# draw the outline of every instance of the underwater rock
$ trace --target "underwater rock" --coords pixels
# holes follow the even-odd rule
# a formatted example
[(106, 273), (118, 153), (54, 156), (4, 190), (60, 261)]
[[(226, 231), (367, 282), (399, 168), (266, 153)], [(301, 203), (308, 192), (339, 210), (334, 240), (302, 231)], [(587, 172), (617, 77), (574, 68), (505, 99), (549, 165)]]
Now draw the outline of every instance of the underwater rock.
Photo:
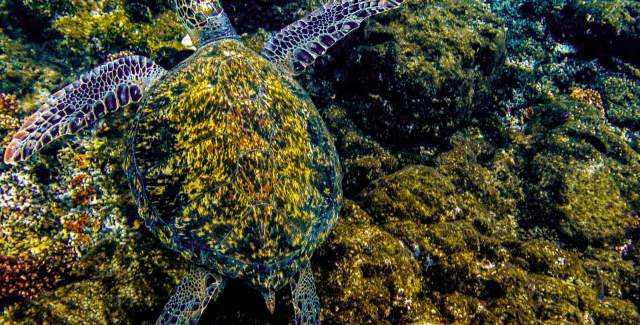
[[(316, 77), (307, 87), (313, 94), (315, 88), (326, 83), (334, 84), (330, 87), (336, 90), (335, 102), (346, 109), (350, 117), (366, 133), (383, 144), (398, 148), (409, 148), (418, 144), (442, 144), (447, 142), (449, 136), (462, 126), (467, 125), (475, 115), (480, 115), (487, 111), (493, 87), (493, 82), (501, 68), (505, 55), (505, 31), (500, 20), (489, 11), (487, 6), (477, 0), (451, 1), (447, 0), (434, 2), (422, 1), (408, 1), (400, 10), (375, 19), (365, 25), (353, 38), (363, 39), (356, 42), (346, 42), (330, 53), (334, 58), (323, 59), (315, 71)], [(318, 97), (327, 98), (326, 94), (320, 92)]]
[(17, 117), (19, 107), (15, 95), (0, 93), (0, 145), (4, 145), (10, 141), (10, 137), (5, 137), (12, 131), (18, 129), (20, 125), (20, 121)]
[(335, 136), (336, 148), (341, 158), (341, 164), (343, 168), (343, 182), (342, 184), (345, 195), (349, 197), (357, 193), (365, 186), (371, 182), (379, 178), (397, 170), (401, 163), (399, 158), (391, 152), (383, 147), (376, 141), (362, 132), (351, 119), (344, 108), (337, 106), (333, 106), (323, 111), (323, 118), (329, 129)]
[(181, 35), (175, 32), (183, 29), (177, 18), (170, 10), (145, 19), (133, 16), (125, 10), (124, 1), (94, 2), (89, 2), (74, 8), (72, 15), (63, 15), (52, 20), (51, 31), (62, 36), (56, 44), (56, 54), (69, 56), (75, 66), (88, 66), (102, 63), (93, 61), (87, 62), (83, 58), (106, 58), (107, 54), (127, 50), (137, 54), (152, 57), (157, 62), (170, 66), (180, 61), (183, 56), (180, 52), (186, 50), (180, 43)]
[[(0, 83), (0, 92), (14, 95), (22, 99), (26, 96), (36, 93), (50, 85), (53, 80), (60, 77), (60, 71), (53, 67), (52, 63), (43, 62), (33, 53), (44, 50), (36, 45), (28, 43), (23, 39), (17, 38), (10, 38), (5, 33), (4, 26), (0, 26), (0, 78), (3, 82)], [(25, 107), (19, 107), (16, 113), (24, 113)]]
[[(598, 322), (631, 323), (639, 321), (640, 317), (631, 297), (637, 284), (632, 262), (623, 259), (613, 246), (606, 249), (576, 250), (566, 247), (556, 239), (552, 229), (547, 230), (544, 220), (528, 217), (532, 210), (525, 209), (529, 194), (520, 178), (526, 171), (522, 148), (497, 148), (478, 130), (466, 130), (454, 135), (453, 149), (440, 155), (435, 167), (410, 166), (374, 182), (361, 193), (358, 204), (365, 209), (373, 225), (400, 240), (420, 266), (424, 288), (422, 299), (430, 306), (434, 306), (444, 321), (466, 323), (475, 321), (528, 323), (537, 321)], [(585, 224), (581, 234), (600, 233), (598, 220), (574, 221), (567, 219), (572, 225)], [(371, 253), (362, 253), (350, 259), (367, 258)], [(561, 201), (554, 201), (549, 204), (561, 205)], [(352, 291), (356, 288), (346, 287), (344, 291)]]
[(261, 28), (270, 31), (277, 31), (323, 5), (324, 2), (320, 0), (239, 0), (235, 1), (225, 1), (223, 5), (230, 18), (240, 34), (257, 32)]
[(446, 177), (431, 167), (423, 166), (410, 166), (400, 171), (376, 181), (361, 193), (360, 203), (375, 217), (377, 222), (384, 223), (400, 220), (414, 220), (420, 223), (430, 223), (454, 220), (461, 209), (471, 203), (462, 196), (459, 197), (455, 195), (457, 191), (453, 183)]
[(581, 1), (576, 0), (558, 1), (552, 0), (548, 1), (529, 1), (530, 10), (539, 12), (550, 20), (550, 26), (555, 33), (562, 38), (570, 40), (575, 45), (585, 54), (589, 56), (603, 57), (617, 56), (636, 64), (640, 63), (640, 2), (633, 0), (619, 0), (613, 1), (603, 0)]
[(609, 77), (604, 82), (604, 88), (605, 98), (607, 105), (607, 117), (611, 123), (617, 126), (629, 128), (634, 131), (640, 131), (640, 84), (636, 81), (630, 79), (615, 77)]
[(319, 294), (323, 308), (323, 318), (325, 323), (338, 324), (380, 324), (439, 323), (443, 321), (436, 309), (430, 302), (423, 299), (423, 281), (419, 262), (413, 256), (411, 250), (384, 230), (372, 223), (373, 219), (354, 202), (346, 201), (340, 221), (324, 248), (315, 259), (320, 263), (318, 283), (324, 283), (319, 288)]
[(559, 98), (534, 108), (537, 113), (528, 130), (536, 137), (529, 170), (531, 181), (529, 191), (534, 200), (530, 201), (532, 215), (527, 217), (546, 221), (549, 226), (557, 229), (563, 240), (575, 246), (598, 246), (619, 244), (635, 219), (633, 211), (638, 207), (637, 178), (629, 179), (624, 176), (638, 173), (640, 154), (631, 147), (622, 130), (610, 126), (599, 108), (582, 102)]
[[(62, 1), (58, 2), (42, 1), (9, 1), (0, 5), (0, 74), (0, 78), (10, 82), (1, 84), (0, 92), (11, 93), (22, 96), (33, 93), (42, 96), (40, 92), (54, 85), (59, 87), (68, 83), (76, 76), (69, 72), (82, 68), (88, 68), (104, 61), (108, 54), (126, 50), (139, 54), (151, 56), (158, 62), (170, 66), (178, 62), (188, 53), (180, 43), (181, 36), (174, 31), (183, 29), (172, 11), (158, 11), (167, 5), (156, 4), (158, 8), (147, 9), (150, 17), (143, 18), (133, 15), (126, 9), (125, 0), (113, 0), (111, 1)], [(26, 109), (34, 108), (31, 103)]]
[(0, 323), (37, 323), (46, 322), (67, 324), (96, 323), (138, 324), (144, 321), (154, 321), (165, 301), (186, 271), (186, 262), (179, 263), (180, 258), (159, 245), (149, 236), (134, 235), (117, 241), (106, 241), (97, 246), (91, 253), (84, 256), (73, 266), (72, 277), (74, 281), (41, 295), (37, 298), (16, 303), (5, 309), (0, 316)]
[(8, 256), (0, 255), (0, 300), (10, 301), (19, 298), (31, 298), (36, 297), (43, 291), (53, 289), (60, 285), (67, 276), (71, 269), (77, 257), (75, 253), (71, 248), (62, 246), (54, 242), (46, 251), (35, 253), (27, 253), (17, 256)]

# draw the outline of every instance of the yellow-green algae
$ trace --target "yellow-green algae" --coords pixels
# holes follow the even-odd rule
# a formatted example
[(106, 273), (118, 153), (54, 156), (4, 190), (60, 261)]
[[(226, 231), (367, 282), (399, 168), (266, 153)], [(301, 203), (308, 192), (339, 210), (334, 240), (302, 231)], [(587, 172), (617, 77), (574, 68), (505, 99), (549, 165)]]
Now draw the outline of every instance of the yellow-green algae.
[(132, 136), (133, 151), (127, 165), (140, 207), (139, 211), (151, 229), (165, 244), (190, 256), (197, 262), (224, 275), (246, 279), (254, 286), (266, 292), (280, 288), (304, 265), (319, 243), (323, 242), (336, 220), (338, 203), (341, 196), (339, 163), (330, 137), (313, 104), (295, 82), (273, 65), (235, 40), (224, 40), (202, 47), (188, 60), (182, 63), (153, 88), (142, 104)]
[[(333, 285), (326, 303), (331, 305), (334, 299), (345, 299), (361, 288), (371, 288), (374, 292), (360, 298), (358, 304), (343, 304), (331, 311), (325, 311), (327, 319), (341, 319), (336, 323), (421, 323), (420, 319), (459, 323), (510, 323), (528, 323), (536, 321), (630, 323), (640, 320), (637, 309), (628, 299), (635, 281), (633, 262), (625, 260), (614, 250), (573, 248), (543, 237), (554, 237), (540, 228), (527, 229), (526, 219), (520, 216), (528, 198), (518, 176), (528, 164), (519, 162), (522, 148), (496, 149), (478, 131), (466, 131), (454, 136), (454, 149), (439, 156), (436, 167), (412, 166), (374, 182), (361, 193), (358, 203), (367, 213), (358, 212), (352, 208), (343, 211), (346, 219), (368, 214), (373, 226), (352, 232), (349, 240), (355, 243), (365, 240), (372, 229), (390, 234), (401, 242), (404, 253), (391, 253), (367, 240), (369, 250), (350, 260), (364, 259), (364, 264), (373, 262), (372, 271), (390, 261), (395, 267), (385, 279), (392, 280), (396, 275), (410, 280), (409, 274), (419, 274), (419, 282), (405, 281), (402, 292), (419, 292), (408, 299), (414, 312), (408, 313), (399, 307), (390, 307), (391, 315), (361, 312), (391, 306), (391, 300), (379, 301), (393, 285), (380, 285), (374, 272), (368, 277), (353, 276), (357, 269), (326, 267), (324, 277), (329, 283), (351, 273), (355, 283), (342, 281), (343, 288)], [(340, 224), (328, 244), (328, 256), (358, 253), (354, 247), (345, 248), (344, 229)], [(419, 273), (403, 260), (403, 256), (412, 256), (420, 268)], [(585, 201), (603, 193), (578, 193)], [(397, 291), (392, 296), (403, 297)], [(387, 241), (376, 240), (377, 245)]]
[(529, 218), (539, 218), (556, 227), (563, 239), (578, 246), (607, 246), (618, 245), (623, 241), (625, 233), (631, 230), (637, 217), (633, 215), (640, 203), (637, 189), (639, 179), (627, 175), (636, 175), (640, 169), (640, 155), (623, 134), (627, 131), (612, 126), (608, 124), (603, 112), (594, 106), (562, 97), (553, 100), (534, 108), (536, 115), (529, 125), (529, 132), (536, 137), (530, 164), (531, 183), (528, 188), (535, 194), (529, 203), (533, 209)]
[(436, 324), (444, 322), (436, 306), (424, 298), (424, 285), (420, 262), (406, 246), (383, 228), (378, 226), (368, 214), (354, 202), (346, 200), (341, 213), (341, 220), (330, 238), (327, 247), (322, 249), (317, 259), (330, 261), (316, 272), (316, 277), (323, 285), (318, 288), (323, 310), (323, 319), (328, 324)]
[(610, 77), (603, 81), (604, 91), (604, 98), (607, 105), (607, 117), (613, 125), (630, 128), (635, 131), (640, 130), (640, 84), (633, 79), (617, 77)]

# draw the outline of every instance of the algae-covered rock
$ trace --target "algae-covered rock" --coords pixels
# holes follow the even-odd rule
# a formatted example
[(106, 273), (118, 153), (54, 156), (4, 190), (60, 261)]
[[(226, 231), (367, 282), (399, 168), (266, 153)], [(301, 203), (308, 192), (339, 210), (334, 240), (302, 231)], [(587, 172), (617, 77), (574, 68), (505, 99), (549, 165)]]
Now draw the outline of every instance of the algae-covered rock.
[(398, 169), (401, 164), (400, 159), (389, 150), (383, 147), (375, 140), (365, 134), (354, 122), (348, 115), (347, 111), (343, 107), (333, 106), (323, 111), (322, 115), (329, 129), (335, 136), (336, 147), (341, 158), (344, 176), (342, 185), (344, 191), (348, 196), (358, 192), (367, 184)]
[(607, 117), (611, 123), (617, 126), (626, 127), (635, 131), (640, 130), (640, 85), (637, 81), (616, 77), (609, 77), (604, 82), (605, 99), (607, 104)]
[[(88, 69), (92, 66), (104, 62), (109, 54), (125, 50), (138, 54), (146, 55), (165, 65), (173, 65), (184, 56), (183, 47), (180, 43), (181, 35), (175, 32), (183, 29), (172, 11), (157, 10), (168, 6), (156, 3), (154, 9), (149, 9), (150, 4), (144, 5), (149, 14), (144, 16), (132, 15), (126, 4), (132, 4), (123, 0), (111, 0), (107, 1), (63, 1), (59, 2), (39, 1), (4, 1), (0, 8), (0, 78), (10, 82), (1, 84), (0, 92), (25, 95), (34, 93), (38, 96), (72, 81), (79, 69)], [(26, 108), (32, 109), (32, 104)]]
[(620, 191), (615, 181), (611, 176), (611, 171), (597, 165), (604, 163), (596, 161), (585, 169), (575, 166), (569, 167), (562, 180), (565, 187), (558, 210), (564, 215), (564, 219), (560, 221), (560, 233), (577, 243), (593, 243), (597, 244), (605, 242), (619, 243), (630, 226), (633, 216), (625, 201), (621, 196)]
[(390, 234), (373, 224), (370, 216), (353, 202), (347, 201), (343, 210), (341, 221), (328, 241), (326, 247), (316, 259), (324, 262), (319, 272), (318, 283), (325, 283), (318, 289), (323, 307), (323, 318), (325, 322), (339, 324), (383, 324), (438, 323), (442, 321), (434, 306), (423, 298), (424, 285), (419, 262), (412, 256), (412, 251)]
[[(538, 193), (528, 192), (527, 185), (520, 180), (527, 172), (527, 162), (521, 160), (526, 150), (517, 146), (498, 148), (477, 130), (466, 130), (453, 137), (452, 150), (438, 156), (435, 167), (409, 166), (374, 182), (361, 193), (358, 203), (367, 213), (375, 226), (400, 240), (420, 266), (425, 290), (423, 299), (434, 306), (443, 319), (450, 322), (502, 322), (527, 323), (541, 321), (634, 323), (640, 320), (638, 312), (630, 296), (634, 294), (633, 262), (624, 260), (613, 245), (626, 234), (617, 220), (607, 219), (607, 228), (603, 229), (599, 217), (612, 215), (616, 208), (628, 211), (626, 196), (620, 194), (616, 202), (601, 194), (602, 201), (589, 203), (602, 204), (602, 208), (589, 215), (582, 207), (565, 208), (563, 204), (576, 204), (557, 196), (547, 202), (557, 210), (565, 211), (564, 219), (550, 228), (545, 219), (530, 217), (527, 201), (536, 200)], [(597, 250), (570, 249), (557, 240), (554, 231), (578, 246), (580, 241), (590, 240), (596, 245), (595, 237), (612, 240), (607, 249)], [(572, 183), (587, 187), (587, 191), (567, 191), (562, 193), (593, 199), (590, 195), (600, 187), (614, 186), (612, 174), (603, 174), (599, 184), (586, 185), (584, 181)], [(625, 222), (630, 222), (625, 215), (618, 215)], [(552, 125), (558, 129), (564, 126)]]
[[(409, 1), (397, 11), (371, 21), (355, 37), (358, 41), (346, 41), (334, 51), (330, 63), (320, 65), (315, 69), (318, 79), (329, 81), (336, 92), (336, 99), (349, 113), (354, 122), (372, 137), (397, 147), (405, 148), (424, 143), (442, 143), (461, 126), (468, 124), (473, 116), (487, 110), (495, 78), (502, 65), (505, 49), (505, 31), (499, 19), (491, 13), (482, 2), (473, 0), (457, 1), (417, 1)], [(308, 89), (315, 89), (312, 83)]]
[(530, 201), (532, 209), (530, 217), (545, 220), (549, 226), (556, 228), (565, 240), (576, 246), (595, 245), (612, 245), (619, 244), (630, 227), (634, 218), (633, 210), (638, 206), (638, 191), (632, 187), (637, 183), (637, 178), (628, 179), (625, 175), (638, 173), (640, 155), (631, 147), (622, 130), (616, 129), (608, 124), (603, 112), (591, 105), (571, 100), (558, 99), (535, 108), (538, 115), (530, 128), (537, 136), (536, 145), (530, 166), (531, 183), (530, 192), (534, 200)]
[(361, 203), (370, 211), (375, 211), (375, 217), (380, 219), (379, 221), (384, 223), (401, 219), (406, 220), (411, 219), (423, 223), (430, 223), (453, 220), (469, 202), (462, 197), (455, 196), (456, 188), (449, 179), (432, 168), (424, 166), (412, 166), (404, 169), (387, 177), (383, 177), (375, 182), (361, 194)]
[(34, 299), (19, 302), (5, 309), (0, 316), (0, 321), (4, 323), (19, 323), (34, 324), (43, 322), (66, 324), (97, 323), (138, 324), (144, 321), (154, 321), (159, 310), (186, 270), (187, 263), (180, 263), (181, 259), (159, 245), (149, 236), (135, 235), (118, 241), (107, 241), (103, 242), (74, 265), (71, 276), (74, 280), (68, 284), (43, 294)]
[[(140, 17), (133, 17), (125, 10), (124, 1), (120, 0), (99, 2), (87, 1), (76, 7), (72, 15), (63, 15), (53, 19), (51, 28), (53, 32), (61, 35), (62, 39), (56, 43), (56, 50), (58, 55), (67, 55), (71, 58), (106, 57), (107, 54), (125, 50), (138, 54), (150, 56), (160, 63), (176, 63), (171, 56), (177, 56), (179, 51), (184, 49), (180, 42), (181, 35), (175, 31), (180, 31), (182, 27), (177, 18), (171, 11), (165, 11), (154, 16), (144, 19)], [(78, 60), (77, 65), (97, 64), (97, 62)]]
[(570, 40), (583, 51), (589, 55), (602, 56), (619, 56), (632, 62), (639, 63), (640, 51), (640, 3), (633, 0), (579, 0), (553, 1), (538, 1), (530, 2), (530, 6), (540, 11), (546, 10), (545, 14), (550, 20), (551, 27), (559, 36)]
[(228, 13), (239, 33), (253, 33), (257, 31), (261, 28), (271, 31), (277, 31), (323, 5), (324, 1), (318, 0), (242, 0), (238, 1), (227, 1), (223, 3), (226, 12)]

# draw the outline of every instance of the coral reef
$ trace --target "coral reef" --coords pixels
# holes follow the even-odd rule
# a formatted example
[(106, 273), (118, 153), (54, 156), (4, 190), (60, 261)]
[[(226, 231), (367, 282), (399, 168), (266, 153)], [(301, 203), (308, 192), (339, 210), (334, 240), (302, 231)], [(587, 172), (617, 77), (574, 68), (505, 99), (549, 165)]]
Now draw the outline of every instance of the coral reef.
[(325, 322), (333, 324), (381, 324), (422, 323), (441, 323), (443, 319), (434, 305), (424, 298), (423, 289), (422, 264), (416, 259), (413, 252), (391, 234), (375, 224), (368, 214), (352, 201), (346, 201), (342, 214), (342, 221), (336, 228), (329, 242), (316, 259), (320, 261), (327, 260), (332, 262), (321, 267), (318, 273), (318, 283), (325, 283), (319, 289)]
[(336, 147), (340, 155), (344, 174), (343, 187), (345, 192), (350, 193), (357, 193), (367, 184), (398, 169), (401, 164), (400, 159), (389, 150), (383, 147), (376, 141), (367, 135), (357, 127), (355, 123), (348, 115), (347, 110), (342, 107), (333, 105), (324, 111), (323, 117), (329, 128), (336, 136)]
[(42, 294), (38, 297), (7, 308), (0, 317), (1, 323), (39, 323), (43, 322), (79, 324), (88, 322), (94, 323), (138, 324), (144, 321), (154, 320), (167, 297), (179, 281), (179, 277), (186, 272), (186, 263), (180, 263), (181, 259), (160, 246), (148, 235), (142, 237), (139, 234), (117, 240), (105, 240), (95, 247), (91, 253), (84, 256), (75, 263), (72, 270), (66, 270), (76, 280)]
[[(366, 212), (348, 205), (343, 214), (344, 219), (327, 246), (327, 261), (340, 260), (344, 256), (365, 266), (362, 271), (370, 275), (358, 281), (358, 268), (343, 268), (351, 272), (347, 278), (340, 263), (321, 267), (329, 284), (343, 278), (339, 286), (330, 286), (326, 303), (330, 305), (341, 301), (334, 310), (326, 311), (326, 318), (342, 317), (335, 323), (419, 323), (420, 316), (434, 323), (440, 321), (468, 323), (472, 321), (529, 323), (536, 320), (549, 321), (634, 323), (640, 320), (636, 307), (626, 297), (632, 294), (629, 285), (635, 282), (633, 264), (611, 250), (586, 249), (580, 250), (564, 247), (552, 234), (554, 230), (541, 223), (534, 227), (521, 223), (522, 207), (528, 199), (518, 176), (524, 169), (515, 165), (519, 151), (516, 147), (506, 150), (495, 148), (476, 130), (454, 135), (454, 149), (438, 157), (436, 167), (410, 166), (374, 182), (361, 193), (357, 202)], [(412, 318), (402, 320), (400, 309), (385, 315), (382, 308), (393, 306), (391, 298), (381, 303), (378, 297), (387, 297), (389, 287), (405, 294), (406, 301), (411, 301)], [(369, 237), (379, 232), (400, 240), (403, 251), (381, 256), (386, 250), (378, 246), (386, 242), (380, 234), (375, 241)], [(351, 305), (345, 297), (356, 295), (370, 286), (374, 289)], [(382, 280), (378, 279), (374, 270), (385, 265), (394, 266)], [(407, 279), (403, 287), (378, 281), (391, 281), (397, 276)], [(363, 244), (369, 249), (360, 253), (356, 246), (345, 246), (344, 241)], [(386, 316), (370, 319), (374, 313), (365, 312), (370, 307)], [(351, 219), (356, 218), (362, 224), (372, 223), (360, 231)], [(420, 275), (414, 280), (408, 274)], [(427, 306), (426, 312), (419, 306)]]
[[(624, 132), (609, 125), (598, 107), (566, 99), (557, 99), (536, 109), (543, 112), (540, 117), (531, 122), (530, 131), (536, 134), (535, 147), (530, 166), (531, 184), (530, 191), (536, 194), (536, 199), (530, 202), (532, 208), (530, 218), (535, 219), (540, 218), (557, 227), (565, 240), (574, 245), (592, 245), (617, 244), (631, 227), (634, 216), (633, 211), (638, 208), (637, 190), (632, 187), (637, 185), (637, 179), (624, 179), (625, 175), (634, 174), (640, 171), (638, 161), (640, 156), (625, 139)], [(570, 116), (566, 121), (544, 120), (548, 116), (561, 116), (566, 114)]]
[(239, 33), (254, 33), (262, 29), (270, 31), (276, 31), (295, 21), (323, 4), (322, 0), (302, 0), (298, 1), (284, 0), (240, 0), (238, 1), (227, 1), (223, 3), (225, 9)]

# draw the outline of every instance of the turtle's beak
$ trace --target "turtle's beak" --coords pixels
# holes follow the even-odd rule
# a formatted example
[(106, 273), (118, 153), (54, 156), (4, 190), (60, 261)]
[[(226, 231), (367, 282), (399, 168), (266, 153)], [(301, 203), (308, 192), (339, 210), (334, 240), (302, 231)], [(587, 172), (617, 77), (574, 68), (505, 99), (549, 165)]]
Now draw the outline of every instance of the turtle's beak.
[(268, 292), (270, 293), (263, 293), (263, 297), (267, 306), (268, 309), (271, 315), (274, 315), (275, 311), (275, 307), (276, 300), (275, 293), (272, 291)]

